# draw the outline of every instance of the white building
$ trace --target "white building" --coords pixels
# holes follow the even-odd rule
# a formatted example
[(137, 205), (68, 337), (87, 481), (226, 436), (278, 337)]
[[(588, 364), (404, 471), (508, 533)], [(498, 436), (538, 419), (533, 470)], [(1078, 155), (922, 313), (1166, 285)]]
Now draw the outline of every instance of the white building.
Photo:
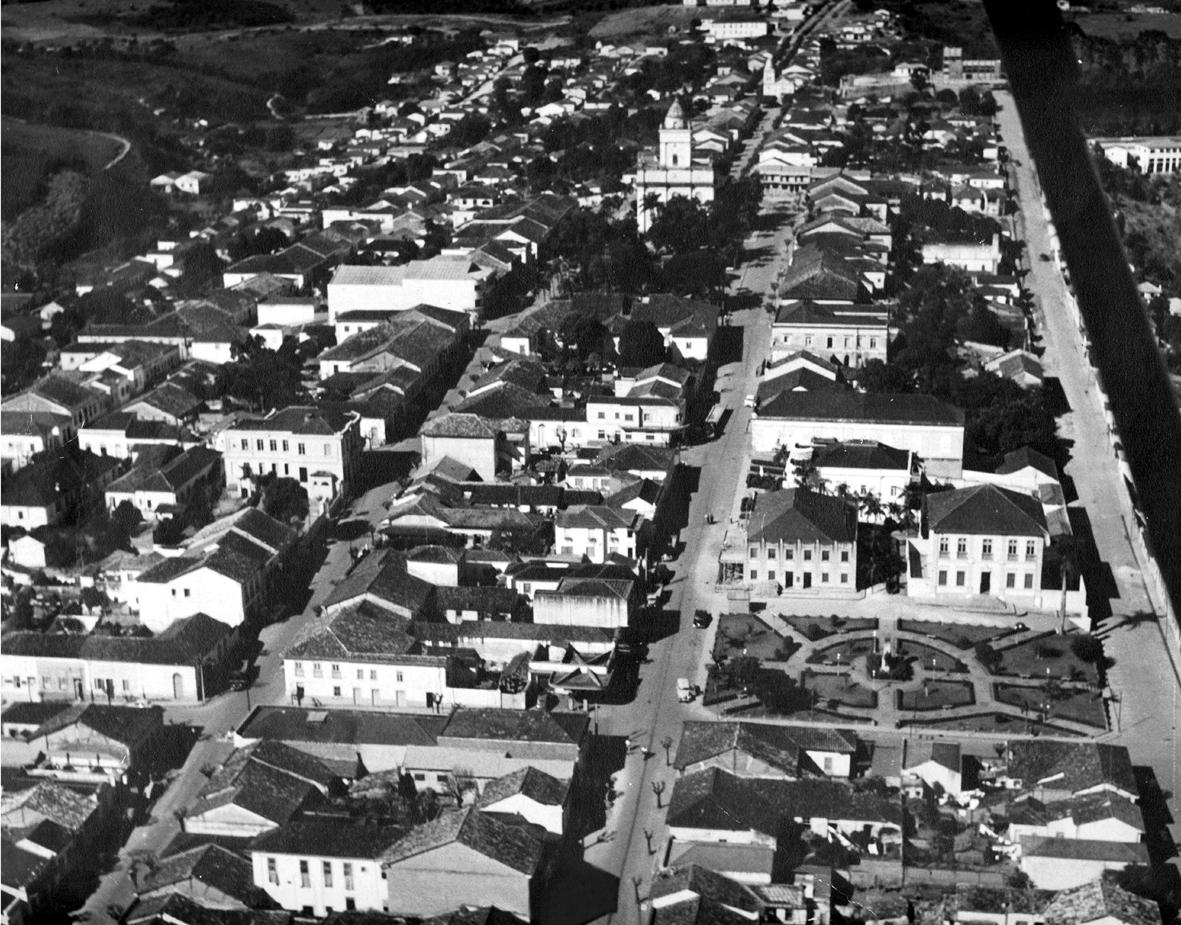
[[(297, 480), (308, 492), (313, 514), (320, 513), (316, 503), (326, 504), (339, 494), (347, 494), (354, 482), (363, 444), (358, 413), (318, 409), (312, 406), (291, 406), (280, 411), (273, 411), (264, 418), (239, 421), (219, 434), (217, 443), (223, 454), (227, 491), (246, 497), (254, 490), (254, 479), (260, 476), (272, 475)], [(331, 486), (331, 491), (323, 491), (325, 483)]]
[(386, 911), (389, 907), (389, 892), (381, 862), (382, 855), (403, 835), (404, 829), (359, 818), (350, 822), (340, 819), (308, 819), (291, 822), (259, 837), (251, 846), (254, 883), (285, 909), (322, 917), (336, 911)]
[(1098, 138), (1093, 143), (1102, 150), (1105, 157), (1115, 165), (1126, 168), (1135, 163), (1144, 174), (1176, 172), (1181, 171), (1181, 136)]
[(635, 559), (636, 554), (636, 537), (641, 520), (638, 514), (605, 505), (572, 505), (554, 516), (555, 550), (561, 554), (585, 557), (591, 562), (602, 563), (613, 554)]
[(442, 254), (428, 260), (414, 260), (396, 267), (340, 266), (327, 286), (330, 323), (335, 323), (337, 316), (347, 312), (368, 311), (383, 311), (391, 314), (425, 304), (478, 316), (481, 310), (486, 287), (495, 276), (494, 271), (478, 264), (465, 254)]
[(657, 212), (649, 206), (653, 196), (657, 206), (666, 203), (675, 196), (682, 196), (707, 204), (714, 201), (716, 182), (713, 166), (705, 163), (694, 164), (692, 130), (679, 103), (675, 101), (668, 111), (659, 134), (659, 147), (655, 162), (643, 155), (637, 168), (635, 187), (639, 232), (647, 233)]

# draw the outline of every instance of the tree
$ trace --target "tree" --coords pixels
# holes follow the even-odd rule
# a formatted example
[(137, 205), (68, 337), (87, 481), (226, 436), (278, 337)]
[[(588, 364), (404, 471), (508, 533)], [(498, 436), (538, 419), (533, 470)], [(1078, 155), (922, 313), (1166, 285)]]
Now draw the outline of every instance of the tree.
[(653, 322), (629, 320), (624, 326), (619, 338), (618, 367), (638, 367), (645, 368), (664, 362), (666, 358), (666, 350), (663, 337)]
[(130, 500), (124, 500), (112, 511), (111, 519), (117, 526), (129, 535), (134, 533), (139, 525), (143, 520), (143, 516), (137, 507)]
[(678, 195), (672, 197), (658, 209), (648, 232), (648, 238), (656, 249), (677, 253), (699, 250), (709, 246), (711, 238), (710, 232), (709, 211), (697, 200)]
[(608, 332), (601, 322), (595, 316), (570, 314), (564, 319), (560, 334), (564, 346), (575, 351), (580, 361), (585, 362), (591, 354), (603, 355), (604, 345), (608, 337)]
[(212, 244), (202, 243), (193, 247), (185, 256), (182, 274), (177, 283), (179, 291), (186, 295), (196, 295), (209, 286), (212, 281), (219, 280), (225, 264), (218, 255)]
[(1104, 647), (1101, 640), (1090, 634), (1085, 634), (1072, 637), (1070, 644), (1071, 651), (1079, 660), (1091, 664), (1099, 664), (1104, 656)]
[(308, 493), (297, 480), (284, 477), (269, 478), (262, 486), (261, 508), (266, 514), (283, 523), (306, 520), (309, 509)]

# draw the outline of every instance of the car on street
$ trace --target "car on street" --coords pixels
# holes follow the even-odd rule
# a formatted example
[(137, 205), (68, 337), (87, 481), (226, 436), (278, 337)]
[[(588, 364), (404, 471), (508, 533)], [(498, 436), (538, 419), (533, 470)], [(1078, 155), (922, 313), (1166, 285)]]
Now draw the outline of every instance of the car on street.
[(755, 394), (748, 394), (744, 400), (744, 406), (748, 408), (755, 408), (757, 400)]
[(712, 623), (712, 615), (707, 611), (699, 609), (695, 613), (693, 619), (693, 626), (696, 628), (706, 628)]
[(677, 687), (677, 698), (679, 702), (685, 703), (692, 702), (696, 695), (696, 689), (687, 678), (678, 678), (676, 683)]
[(1039, 254), (1039, 259), (1044, 262), (1049, 262), (1051, 259), (1050, 255), (1045, 253)]

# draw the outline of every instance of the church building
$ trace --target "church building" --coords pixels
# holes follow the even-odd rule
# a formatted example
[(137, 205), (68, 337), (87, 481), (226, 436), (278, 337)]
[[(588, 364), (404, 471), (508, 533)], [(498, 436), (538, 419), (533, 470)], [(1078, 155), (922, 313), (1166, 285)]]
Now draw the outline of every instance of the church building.
[(654, 161), (649, 153), (642, 155), (637, 170), (636, 184), (637, 220), (639, 233), (647, 233), (655, 217), (656, 209), (650, 206), (667, 203), (673, 196), (684, 196), (708, 204), (715, 199), (715, 172), (712, 164), (705, 161), (694, 163), (692, 130), (679, 103), (674, 101), (668, 111), (659, 134), (658, 152)]

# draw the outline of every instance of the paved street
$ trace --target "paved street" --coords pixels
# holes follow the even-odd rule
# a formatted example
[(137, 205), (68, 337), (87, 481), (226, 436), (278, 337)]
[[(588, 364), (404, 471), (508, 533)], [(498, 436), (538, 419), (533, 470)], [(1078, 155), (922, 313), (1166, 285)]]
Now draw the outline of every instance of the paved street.
[[(585, 855), (587, 862), (621, 877), (617, 912), (603, 921), (632, 922), (636, 915), (636, 896), (646, 898), (654, 868), (662, 861), (658, 850), (665, 842), (664, 810), (672, 791), (673, 775), (661, 744), (667, 737), (676, 743), (685, 719), (711, 717), (699, 703), (678, 704), (675, 683), (681, 676), (703, 686), (701, 670), (707, 646), (711, 646), (716, 625), (708, 630), (695, 630), (689, 625), (693, 611), (699, 607), (716, 613), (726, 607), (725, 598), (715, 592), (717, 561), (727, 524), (737, 513), (749, 464), (747, 432), (751, 411), (743, 406), (743, 397), (756, 391), (758, 365), (768, 355), (771, 321), (760, 303), (777, 277), (784, 239), (790, 229), (789, 214), (770, 203), (763, 214), (779, 216), (779, 223), (754, 235), (747, 248), (756, 257), (742, 266), (731, 288), (731, 296), (756, 300), (756, 306), (733, 313), (731, 322), (744, 328), (742, 361), (728, 365), (730, 384), (721, 402), (733, 412), (721, 437), (686, 451), (682, 459), (687, 465), (700, 467), (698, 490), (692, 497), (687, 526), (682, 532), (685, 550), (675, 564), (671, 600), (666, 606), (681, 613), (681, 631), (652, 645), (649, 663), (643, 666), (637, 695), (633, 703), (600, 711), (600, 733), (629, 739), (632, 745), (624, 769), (617, 775), (615, 789), (621, 794), (607, 819), (608, 840), (589, 846)], [(659, 809), (652, 783), (665, 784)], [(713, 513), (717, 523), (705, 525), (706, 513)], [(653, 753), (646, 760), (641, 747)]]
[[(1052, 254), (1050, 238), (1042, 207), (1036, 170), (1024, 141), (1016, 107), (1010, 94), (997, 92), (996, 97), (1002, 108), (998, 116), (1002, 137), (1016, 165), (1014, 172), (1022, 210), (1020, 224), (1029, 253), (1030, 270), (1024, 284), (1037, 296), (1039, 330), (1046, 350), (1043, 360), (1047, 374), (1058, 379), (1071, 410), (1060, 418), (1059, 434), (1072, 443), (1065, 473), (1073, 482), (1079, 498), (1070, 505), (1073, 517), (1084, 510), (1092, 529), (1097, 556), (1111, 569), (1109, 586), (1089, 589), (1090, 602), (1114, 665), (1109, 672), (1110, 684), (1120, 698), (1115, 711), (1117, 726), (1112, 738), (1129, 746), (1135, 765), (1151, 765), (1163, 789), (1177, 793), (1177, 709), (1178, 679), (1160, 627), (1152, 613), (1152, 608), (1125, 525), (1132, 516), (1090, 367), (1069, 307), (1069, 295), (1056, 262), (1040, 260), (1040, 254)], [(1181, 834), (1176, 825), (1171, 827), (1175, 841)]]
[[(200, 705), (166, 705), (166, 723), (182, 723), (201, 728), (201, 737), (152, 809), (150, 820), (133, 831), (120, 853), (120, 864), (104, 877), (84, 907), (95, 924), (113, 921), (106, 911), (112, 904), (126, 906), (131, 894), (126, 865), (130, 857), (159, 853), (182, 831), (175, 814), (189, 804), (207, 780), (201, 768), (218, 764), (233, 750), (227, 735), (245, 718), (251, 706), (286, 702), (281, 654), (314, 618), (316, 609), (350, 565), (349, 541), (330, 542), (326, 559), (310, 582), (311, 596), (302, 613), (264, 628), (258, 637), (263, 649), (256, 663), (258, 675), (248, 692), (225, 692)], [(390, 486), (382, 486), (355, 500), (341, 519), (363, 518), (375, 525), (386, 514), (381, 502), (389, 496)]]

